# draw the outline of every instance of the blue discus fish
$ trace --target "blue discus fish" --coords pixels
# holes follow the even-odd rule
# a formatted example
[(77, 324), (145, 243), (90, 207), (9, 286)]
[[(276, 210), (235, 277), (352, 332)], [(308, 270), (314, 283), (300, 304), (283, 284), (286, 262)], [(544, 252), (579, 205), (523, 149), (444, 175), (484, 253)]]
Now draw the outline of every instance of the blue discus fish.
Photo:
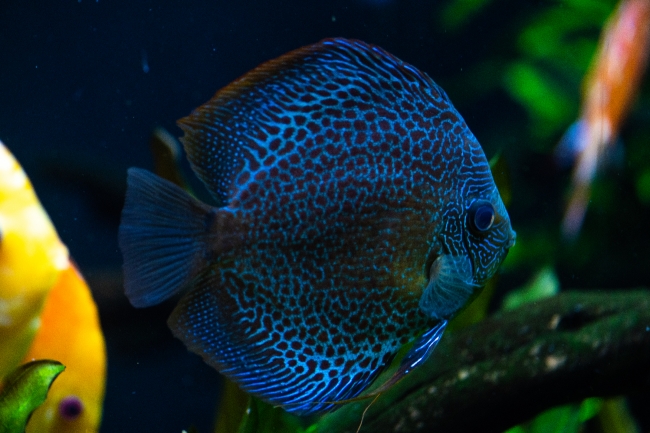
[(209, 102), (178, 122), (185, 134), (182, 140), (191, 165), (217, 202), (217, 207), (202, 203), (175, 185), (142, 169), (130, 168), (119, 239), (124, 258), (125, 293), (136, 308), (156, 304), (180, 292), (185, 293), (168, 322), (174, 334), (210, 364), (252, 394), (296, 414), (305, 415), (333, 409), (332, 402), (356, 397), (385, 368), (402, 345), (417, 339), (391, 383), (422, 363), (434, 349), (448, 322), (495, 272), (516, 238), (481, 147), (442, 89), (422, 72), (377, 47), (353, 40), (330, 39), (299, 49), (261, 65), (218, 92)]

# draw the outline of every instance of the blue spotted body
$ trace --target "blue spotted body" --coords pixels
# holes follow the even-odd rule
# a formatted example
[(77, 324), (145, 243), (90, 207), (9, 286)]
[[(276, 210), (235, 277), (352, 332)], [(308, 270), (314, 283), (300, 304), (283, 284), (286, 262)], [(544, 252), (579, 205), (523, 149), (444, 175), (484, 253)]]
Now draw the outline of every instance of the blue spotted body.
[(292, 52), (264, 64), (236, 80), (179, 123), (185, 134), (182, 140), (192, 167), (218, 203), (213, 207), (197, 201), (180, 188), (141, 169), (129, 169), (127, 196), (120, 229), (120, 245), (123, 253), (126, 293), (133, 305), (140, 307), (156, 304), (178, 292), (185, 293), (168, 321), (172, 331), (192, 350), (247, 391), (298, 414), (309, 414), (332, 409), (332, 402), (358, 396), (386, 366), (403, 344), (416, 340), (393, 381), (420, 365), (434, 349), (449, 320), (495, 272), (516, 238), (481, 147), (443, 91), (428, 76), (377, 47), (353, 40), (330, 39)]

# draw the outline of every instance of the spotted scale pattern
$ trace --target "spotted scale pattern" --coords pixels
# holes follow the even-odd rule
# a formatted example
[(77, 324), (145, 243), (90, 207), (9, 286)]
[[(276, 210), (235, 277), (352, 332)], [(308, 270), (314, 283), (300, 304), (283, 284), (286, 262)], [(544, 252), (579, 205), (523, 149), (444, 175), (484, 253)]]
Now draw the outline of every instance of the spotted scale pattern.
[[(510, 235), (507, 218), (480, 146), (445, 94), (428, 76), (377, 47), (357, 41), (330, 39), (295, 51), (264, 64), (232, 83), (178, 124), (186, 132), (182, 140), (192, 166), (221, 207), (205, 221), (209, 246), (201, 257), (205, 265), (168, 321), (173, 331), (191, 349), (246, 390), (299, 415), (332, 409), (331, 402), (357, 396), (390, 361), (398, 349), (421, 333), (438, 325), (435, 342), (418, 340), (414, 350), (419, 362), (433, 349), (445, 325), (418, 307), (429, 278), (429, 269), (436, 258), (445, 254), (471, 257), (478, 286), (492, 273), (505, 254), (501, 239)], [(464, 215), (477, 198), (497, 202), (497, 223), (503, 226), (494, 241), (490, 236), (470, 239)]]

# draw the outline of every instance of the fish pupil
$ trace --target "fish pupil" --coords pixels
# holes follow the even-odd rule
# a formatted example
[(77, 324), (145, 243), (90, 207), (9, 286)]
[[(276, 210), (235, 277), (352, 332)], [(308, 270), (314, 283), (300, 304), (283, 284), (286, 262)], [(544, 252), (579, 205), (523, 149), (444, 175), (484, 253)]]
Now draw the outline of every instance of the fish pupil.
[(491, 204), (487, 203), (483, 203), (475, 207), (473, 214), (473, 218), (471, 219), (473, 227), (479, 232), (484, 232), (490, 229), (494, 221), (495, 215), (494, 209)]
[(63, 418), (69, 421), (71, 421), (79, 417), (83, 410), (83, 404), (80, 399), (76, 396), (68, 396), (61, 401), (59, 405), (59, 412), (62, 417)]

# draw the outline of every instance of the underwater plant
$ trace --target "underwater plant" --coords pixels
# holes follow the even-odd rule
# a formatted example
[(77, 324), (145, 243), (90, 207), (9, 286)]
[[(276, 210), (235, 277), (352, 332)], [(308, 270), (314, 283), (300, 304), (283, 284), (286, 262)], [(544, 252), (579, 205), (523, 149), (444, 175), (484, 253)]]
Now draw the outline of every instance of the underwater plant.
[(53, 382), (65, 368), (60, 362), (48, 360), (38, 360), (22, 365), (6, 377), (0, 392), (0, 433), (21, 433), (25, 432), (27, 424), (34, 410), (44, 403), (49, 390)]

